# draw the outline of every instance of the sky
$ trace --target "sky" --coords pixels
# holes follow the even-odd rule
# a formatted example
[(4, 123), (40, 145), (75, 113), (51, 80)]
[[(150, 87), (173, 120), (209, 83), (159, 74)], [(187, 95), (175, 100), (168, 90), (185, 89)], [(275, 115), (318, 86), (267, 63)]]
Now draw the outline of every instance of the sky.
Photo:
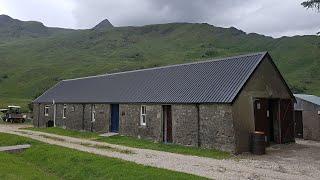
[(91, 28), (106, 18), (115, 26), (139, 26), (143, 25), (176, 22), (206, 23), (221, 27), (235, 27), (249, 33), (253, 32), (275, 37), (312, 34), (316, 34), (320, 29), (320, 14), (316, 10), (306, 9), (300, 5), (303, 0), (26, 0), (0, 0), (0, 14), (6, 14), (14, 18), (27, 21), (32, 20), (39, 21), (50, 27), (58, 27), (78, 29), (82, 29)]

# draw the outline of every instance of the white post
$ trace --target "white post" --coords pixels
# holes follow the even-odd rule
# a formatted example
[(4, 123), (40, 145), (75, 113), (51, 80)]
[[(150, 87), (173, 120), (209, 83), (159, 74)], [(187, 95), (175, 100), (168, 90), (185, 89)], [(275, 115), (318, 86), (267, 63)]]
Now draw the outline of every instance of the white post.
[(54, 99), (53, 100), (53, 115), (54, 127), (56, 127), (56, 105)]

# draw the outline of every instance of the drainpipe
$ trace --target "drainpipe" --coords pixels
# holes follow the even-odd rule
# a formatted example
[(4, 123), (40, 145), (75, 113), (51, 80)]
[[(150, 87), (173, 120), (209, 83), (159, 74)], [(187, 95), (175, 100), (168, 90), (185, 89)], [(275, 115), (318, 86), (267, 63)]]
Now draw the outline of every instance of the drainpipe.
[(37, 121), (38, 127), (40, 127), (40, 121), (39, 123), (40, 119), (40, 103), (38, 103), (38, 115), (37, 119), (38, 123)]
[(53, 115), (54, 127), (56, 127), (56, 105), (54, 99), (53, 100)]
[(93, 116), (92, 115), (93, 105), (91, 103), (91, 113), (90, 111), (91, 117), (91, 121), (90, 119), (91, 125), (91, 129), (90, 127), (91, 130), (89, 131), (93, 132), (93, 121), (92, 123)]
[(197, 112), (197, 139), (198, 147), (201, 147), (200, 132), (200, 111), (199, 104), (196, 104)]

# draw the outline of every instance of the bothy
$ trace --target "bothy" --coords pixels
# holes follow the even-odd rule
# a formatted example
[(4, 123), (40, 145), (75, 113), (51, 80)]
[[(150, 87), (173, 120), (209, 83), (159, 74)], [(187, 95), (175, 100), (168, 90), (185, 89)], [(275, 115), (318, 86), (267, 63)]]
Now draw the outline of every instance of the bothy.
[(267, 142), (284, 143), (294, 141), (293, 107), (294, 97), (280, 73), (273, 62), (271, 57), (267, 52), (259, 53), (193, 63), (177, 65), (95, 76), (61, 81), (34, 101), (34, 126), (45, 127), (49, 125), (64, 127), (70, 129), (104, 132), (117, 132), (121, 134), (163, 142), (207, 148), (213, 148), (236, 153), (240, 153), (249, 150), (249, 134), (254, 131), (264, 131), (267, 135)]

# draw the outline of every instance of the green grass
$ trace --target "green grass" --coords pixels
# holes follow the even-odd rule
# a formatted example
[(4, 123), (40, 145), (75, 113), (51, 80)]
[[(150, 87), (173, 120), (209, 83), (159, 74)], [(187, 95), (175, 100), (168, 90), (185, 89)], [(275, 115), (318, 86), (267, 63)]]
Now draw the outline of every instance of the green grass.
[(83, 132), (63, 129), (61, 128), (56, 127), (52, 128), (26, 128), (29, 130), (39, 131), (44, 132), (74, 137), (81, 138), (90, 139), (94, 140), (99, 141), (131, 147), (156, 150), (175, 153), (181, 154), (198, 156), (203, 157), (208, 157), (216, 159), (223, 159), (231, 157), (230, 153), (212, 149), (204, 149), (193, 147), (189, 147), (178, 145), (153, 142), (149, 140), (139, 139), (132, 137), (118, 135), (109, 137), (103, 137), (99, 136), (99, 134), (91, 132)]
[(100, 136), (99, 135), (98, 133), (90, 132), (83, 131), (85, 132), (83, 132), (71, 130), (67, 130), (62, 128), (54, 127), (46, 128), (42, 128), (30, 127), (32, 128), (27, 128), (25, 129), (31, 130), (44, 132), (56, 134), (61, 135), (73, 137), (80, 138), (91, 139), (95, 139)]
[(26, 138), (8, 134), (0, 133), (0, 146), (23, 144), (28, 143), (32, 146), (24, 152), (17, 154), (11, 154), (0, 152), (0, 179), (80, 179), (201, 179), (203, 178), (187, 174), (161, 169), (140, 165), (134, 163), (113, 158), (104, 157), (57, 146), (46, 144)]

